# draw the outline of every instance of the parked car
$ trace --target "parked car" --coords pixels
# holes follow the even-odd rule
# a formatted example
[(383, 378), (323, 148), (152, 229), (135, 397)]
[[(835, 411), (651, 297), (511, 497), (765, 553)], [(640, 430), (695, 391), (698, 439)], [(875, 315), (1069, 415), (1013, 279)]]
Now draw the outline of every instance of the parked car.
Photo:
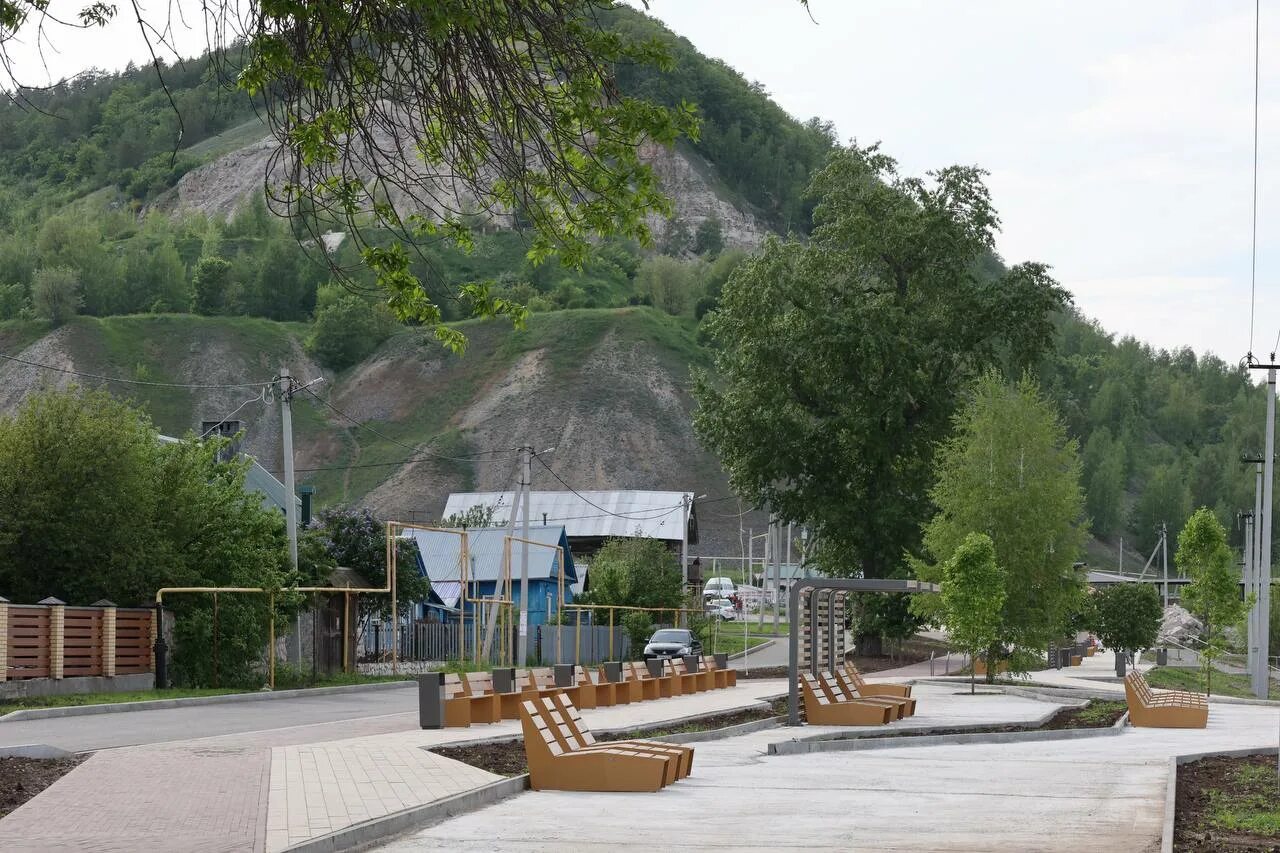
[(736, 619), (738, 611), (733, 601), (727, 598), (711, 599), (706, 603), (705, 608), (707, 614), (713, 618), (728, 621)]
[(700, 641), (687, 629), (664, 628), (655, 632), (644, 649), (643, 654), (645, 659), (662, 659), (685, 655), (702, 655), (702, 647)]
[(731, 598), (736, 595), (737, 591), (736, 586), (730, 578), (724, 577), (714, 577), (707, 580), (704, 586), (703, 594), (704, 600), (724, 598)]

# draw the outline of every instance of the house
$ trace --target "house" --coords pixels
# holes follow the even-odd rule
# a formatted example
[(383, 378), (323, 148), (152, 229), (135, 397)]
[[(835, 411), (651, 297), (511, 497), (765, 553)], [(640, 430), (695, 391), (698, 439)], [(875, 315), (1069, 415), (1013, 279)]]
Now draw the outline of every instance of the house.
[[(430, 610), (442, 617), (442, 621), (455, 621), (461, 616), (468, 621), (473, 620), (478, 606), (473, 599), (496, 597), (500, 580), (504, 580), (506, 528), (474, 528), (467, 532), (468, 562), (464, 597), (460, 556), (462, 539), (460, 531), (410, 530), (401, 535), (416, 542), (419, 572), (431, 581), (430, 599), (418, 604), (417, 618), (431, 618)], [(562, 602), (567, 605), (573, 601), (572, 585), (579, 580), (564, 526), (558, 525), (536, 525), (530, 527), (528, 539), (534, 542), (528, 548), (529, 611), (528, 620), (531, 627), (543, 624), (558, 612)], [(512, 541), (511, 548), (512, 599), (519, 607), (522, 542)]]
[[(579, 559), (593, 554), (610, 538), (650, 538), (664, 541), (672, 550), (679, 551), (683, 538), (682, 524), (684, 503), (689, 501), (688, 544), (697, 544), (697, 518), (693, 492), (614, 490), (610, 491), (530, 491), (530, 519), (535, 523), (563, 525), (568, 542)], [(515, 492), (470, 492), (449, 494), (442, 518), (463, 514), (474, 507), (494, 507), (494, 524), (503, 524), (510, 518)]]

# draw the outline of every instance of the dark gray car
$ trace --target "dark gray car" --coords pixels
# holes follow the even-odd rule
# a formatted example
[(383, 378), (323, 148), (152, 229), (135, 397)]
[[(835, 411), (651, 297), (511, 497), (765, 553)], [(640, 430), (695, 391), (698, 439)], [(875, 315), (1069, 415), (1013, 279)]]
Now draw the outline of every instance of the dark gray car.
[(687, 629), (672, 629), (659, 629), (650, 639), (644, 650), (644, 659), (656, 658), (661, 659), (684, 655), (702, 655), (702, 647), (700, 641)]

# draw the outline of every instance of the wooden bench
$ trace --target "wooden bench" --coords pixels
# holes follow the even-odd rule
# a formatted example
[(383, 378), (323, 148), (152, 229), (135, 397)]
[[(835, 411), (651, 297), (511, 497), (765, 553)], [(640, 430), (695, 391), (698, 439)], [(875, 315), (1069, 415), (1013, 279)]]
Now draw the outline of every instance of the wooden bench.
[(1202, 694), (1175, 690), (1152, 690), (1143, 675), (1132, 670), (1125, 678), (1126, 697), (1131, 724), (1137, 727), (1182, 728), (1206, 728), (1208, 715), (1208, 697)]
[(566, 692), (575, 704), (583, 703), (582, 691), (577, 686), (561, 687), (556, 684), (554, 672), (551, 667), (530, 668), (528, 672), (530, 688), (540, 695), (553, 695), (559, 692)]
[(498, 722), (503, 719), (501, 697), (494, 689), (492, 672), (470, 672), (464, 674), (461, 679), (466, 693), (473, 701), (471, 716), (471, 722)]
[(708, 689), (703, 685), (707, 682), (702, 673), (690, 671), (683, 658), (669, 658), (665, 662), (665, 666), (668, 672), (680, 682), (680, 695), (689, 695)]
[(693, 747), (656, 741), (633, 739), (621, 741), (597, 742), (586, 727), (578, 710), (564, 695), (549, 699), (554, 708), (553, 719), (567, 726), (566, 731), (579, 749), (594, 749), (616, 747), (621, 747), (640, 750), (674, 758), (674, 776), (667, 781), (675, 781), (686, 777), (691, 773), (694, 753)]
[(496, 696), (471, 696), (464, 681), (457, 673), (446, 673), (444, 677), (444, 726), (449, 727), (469, 727), (472, 722), (483, 723), (496, 722), (501, 719), (500, 705)]
[(736, 686), (736, 671), (730, 667), (719, 668), (713, 655), (703, 655), (702, 660), (703, 668), (712, 674), (716, 688), (724, 688)]
[(857, 726), (885, 725), (896, 718), (896, 713), (888, 705), (866, 700), (839, 700), (832, 698), (834, 691), (822, 675), (817, 676), (803, 671), (799, 676), (807, 722), (812, 725)]
[[(574, 683), (580, 691), (585, 701), (577, 707), (586, 709), (598, 707), (608, 707), (615, 704), (613, 685), (606, 681), (602, 683), (593, 677), (591, 672), (585, 666), (575, 665), (573, 672)], [(590, 697), (590, 704), (586, 702), (587, 697)]]
[(867, 695), (860, 692), (846, 674), (837, 670), (829, 673), (832, 684), (841, 691), (844, 698), (849, 699), (859, 699), (894, 704), (897, 719), (914, 715), (916, 699), (908, 697), (884, 696)]
[(536, 790), (602, 791), (639, 792), (660, 790), (674, 775), (678, 763), (674, 758), (639, 749), (617, 746), (585, 749), (578, 746), (567, 723), (552, 715), (555, 709), (550, 703), (551, 697), (540, 696), (521, 701), (520, 716), (531, 787)]
[(906, 698), (910, 698), (912, 689), (910, 685), (879, 683), (874, 684), (867, 682), (852, 664), (846, 663), (845, 673), (859, 694), (864, 697), (877, 696), (886, 696)]
[(675, 676), (669, 660), (659, 661), (660, 675), (653, 675), (647, 661), (641, 665), (650, 678), (657, 683), (659, 698), (667, 698), (682, 695), (681, 680)]
[[(632, 702), (660, 698), (662, 694), (660, 679), (654, 678), (643, 663), (630, 661), (622, 663), (623, 676), (625, 681), (633, 686), (631, 696)], [(635, 692), (638, 687), (639, 693)]]

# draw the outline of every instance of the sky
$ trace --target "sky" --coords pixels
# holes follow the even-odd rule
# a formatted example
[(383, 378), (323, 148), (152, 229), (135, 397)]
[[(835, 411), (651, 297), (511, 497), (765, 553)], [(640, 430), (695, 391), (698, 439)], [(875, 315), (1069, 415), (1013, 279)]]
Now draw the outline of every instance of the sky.
[[(780, 105), (799, 119), (817, 116), (834, 122), (842, 140), (881, 144), (909, 175), (955, 163), (983, 166), (1003, 225), (996, 246), (1005, 261), (1038, 260), (1050, 264), (1083, 313), (1118, 335), (1131, 335), (1160, 348), (1190, 347), (1235, 363), (1250, 349), (1250, 259), (1253, 164), (1254, 4), (1246, 1), (1131, 0), (1127, 2), (1023, 0), (810, 0), (808, 14), (797, 0), (649, 0), (649, 11), (705, 54), (722, 59), (765, 88)], [(1252, 351), (1265, 358), (1280, 336), (1280, 202), (1280, 151), (1274, 143), (1280, 126), (1280, 49), (1280, 2), (1261, 8), (1257, 286)], [(149, 56), (135, 23), (123, 17), (105, 32), (57, 33), (58, 52), (37, 57), (28, 41), (24, 65), (56, 79), (93, 66), (114, 70)], [(205, 44), (198, 12), (174, 29), (178, 51), (191, 55)], [(153, 3), (146, 12), (164, 11), (168, 4)]]

